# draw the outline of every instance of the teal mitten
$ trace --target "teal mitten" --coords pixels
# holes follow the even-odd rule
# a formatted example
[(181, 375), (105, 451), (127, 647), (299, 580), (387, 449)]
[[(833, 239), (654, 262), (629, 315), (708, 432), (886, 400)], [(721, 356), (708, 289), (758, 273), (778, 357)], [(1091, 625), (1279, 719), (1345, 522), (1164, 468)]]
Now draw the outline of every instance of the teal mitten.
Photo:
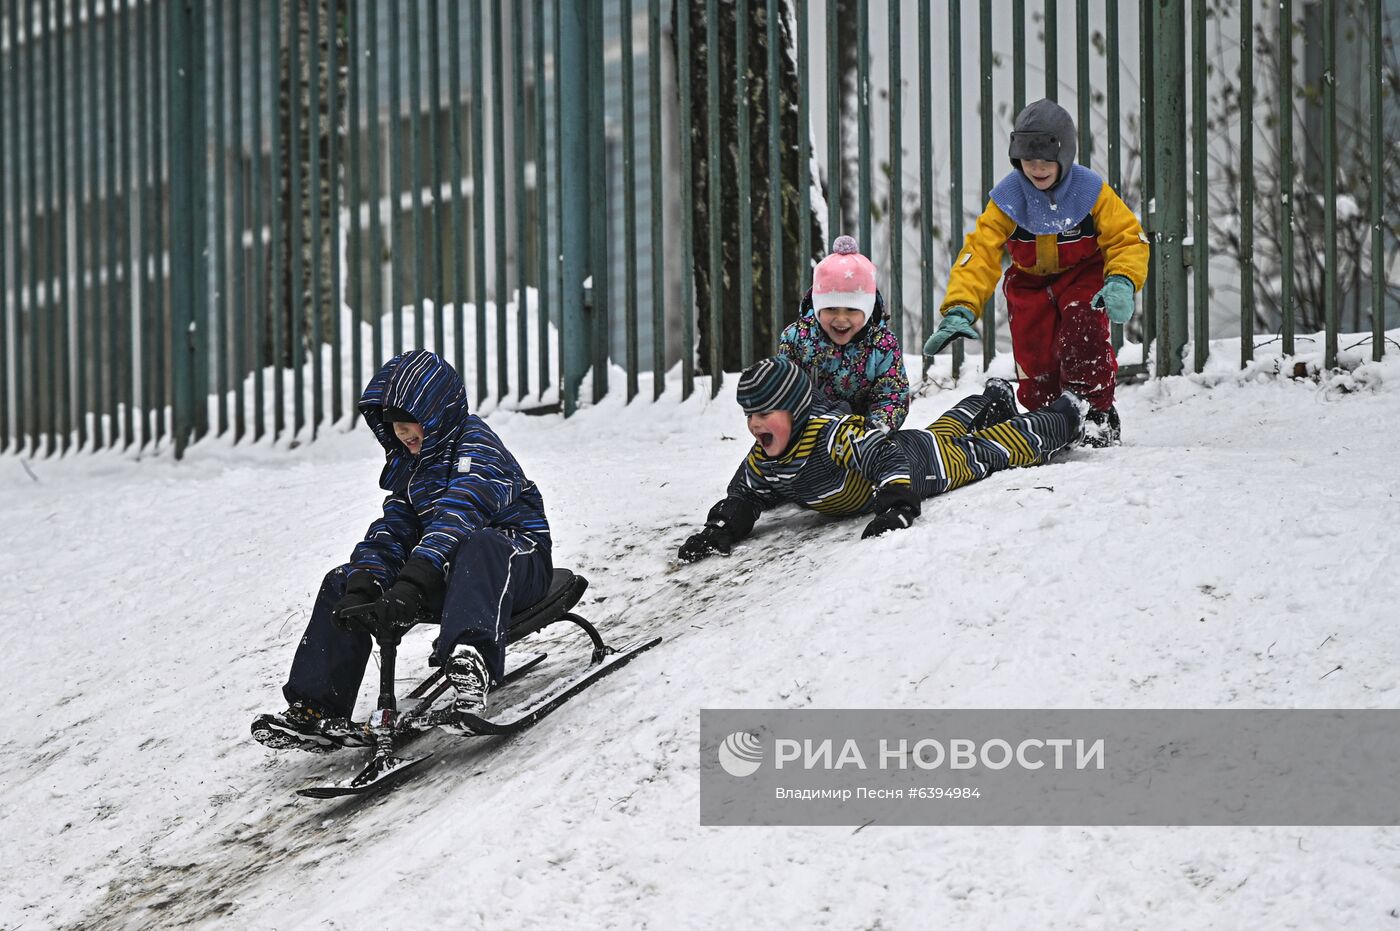
[(1135, 308), (1134, 301), (1134, 287), (1130, 279), (1121, 275), (1111, 275), (1106, 278), (1103, 288), (1092, 299), (1092, 306), (1105, 309), (1109, 318), (1113, 323), (1122, 325), (1127, 323), (1132, 316)]
[(923, 351), (925, 355), (934, 355), (954, 338), (964, 338), (979, 339), (978, 334), (972, 325), (975, 320), (975, 316), (972, 310), (964, 306), (956, 305), (947, 310), (943, 319), (937, 328), (924, 344)]

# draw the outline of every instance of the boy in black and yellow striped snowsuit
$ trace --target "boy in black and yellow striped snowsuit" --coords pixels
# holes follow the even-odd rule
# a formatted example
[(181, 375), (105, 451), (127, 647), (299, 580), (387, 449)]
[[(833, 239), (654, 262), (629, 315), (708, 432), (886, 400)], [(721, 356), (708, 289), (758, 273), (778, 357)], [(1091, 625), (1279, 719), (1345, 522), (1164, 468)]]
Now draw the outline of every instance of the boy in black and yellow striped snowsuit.
[(710, 509), (705, 528), (688, 538), (678, 552), (682, 561), (694, 561), (713, 553), (729, 554), (732, 545), (748, 535), (762, 511), (787, 502), (834, 516), (874, 514), (861, 536), (867, 537), (910, 526), (920, 511), (920, 501), (978, 480), (1000, 469), (1041, 464), (1079, 438), (1087, 403), (1068, 393), (1038, 411), (1017, 415), (1013, 388), (1004, 380), (990, 378), (983, 394), (965, 398), (925, 429), (886, 431), (870, 428), (862, 416), (813, 412), (811, 384), (804, 372), (788, 358), (776, 357), (760, 361), (741, 374), (737, 395), (756, 442), (728, 486), (727, 496)]

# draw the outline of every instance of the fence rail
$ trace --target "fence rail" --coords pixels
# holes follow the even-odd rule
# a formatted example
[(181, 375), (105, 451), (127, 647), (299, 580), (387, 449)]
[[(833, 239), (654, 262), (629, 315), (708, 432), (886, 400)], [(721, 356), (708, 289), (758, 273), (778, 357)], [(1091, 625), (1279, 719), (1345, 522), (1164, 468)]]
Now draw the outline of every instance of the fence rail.
[[(359, 386), (387, 355), (417, 346), (441, 351), (462, 371), (477, 407), (572, 411), (613, 391), (660, 398), (670, 382), (686, 397), (771, 350), (833, 236), (852, 231), (878, 266), (894, 329), (911, 350), (931, 331), (950, 262), (1001, 173), (1011, 119), (1029, 100), (1050, 95), (1077, 116), (1080, 161), (1099, 171), (1143, 218), (1155, 246), (1141, 313), (1112, 335), (1131, 371), (1162, 375), (1205, 368), (1211, 350), (1238, 336), (1239, 366), (1272, 340), (1289, 357), (1317, 332), (1326, 368), (1366, 343), (1380, 360), (1399, 293), (1395, 160), (1400, 142), (1399, 4), (1393, 0), (1226, 2), (994, 0), (471, 0), (0, 0), (0, 449), (44, 456), (76, 449), (184, 447), (202, 437), (304, 439), (352, 415)], [(923, 360), (926, 373), (994, 366), (1010, 345), (1000, 296), (985, 306), (979, 359)]]

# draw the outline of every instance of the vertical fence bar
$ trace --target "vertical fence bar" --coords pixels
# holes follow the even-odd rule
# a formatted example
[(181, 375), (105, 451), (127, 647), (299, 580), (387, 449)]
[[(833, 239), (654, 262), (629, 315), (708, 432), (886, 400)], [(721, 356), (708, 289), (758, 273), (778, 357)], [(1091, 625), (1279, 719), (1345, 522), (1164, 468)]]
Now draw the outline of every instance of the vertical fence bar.
[[(314, 439), (324, 420), (323, 321), (325, 310), (322, 258), (322, 217), (321, 137), (322, 117), (320, 103), (322, 87), (321, 62), (321, 4), (318, 0), (308, 5), (308, 85), (304, 91), (307, 107), (306, 143), (309, 172), (306, 211), (309, 220), (310, 258), (310, 299), (307, 308), (310, 318), (310, 359), (312, 371), (312, 402), (311, 435)], [(416, 10), (418, 0), (413, 0), (411, 6)], [(416, 71), (418, 61), (415, 55), (414, 66)], [(411, 21), (416, 28), (416, 15)], [(295, 102), (300, 107), (300, 97)]]
[[(663, 184), (661, 103), (661, 0), (648, 0), (648, 53), (650, 192), (650, 238), (652, 285), (652, 338), (653, 400), (660, 398), (664, 389), (665, 375), (665, 264), (664, 230), (662, 216)], [(540, 112), (544, 113), (541, 101)]]
[[(543, 0), (533, 0), (531, 23), (532, 27), (535, 122), (534, 180), (536, 209), (536, 257), (535, 268), (539, 299), (537, 303), (537, 377), (541, 402), (552, 381), (549, 351), (550, 299), (554, 280), (549, 221), (550, 212), (549, 187), (548, 128), (551, 124), (547, 116), (546, 99), (545, 17)], [(660, 300), (658, 288), (654, 288), (654, 308)], [(659, 261), (653, 261), (654, 273), (659, 273)], [(556, 100), (556, 120), (553, 125), (557, 128), (557, 104)]]
[(706, 188), (708, 196), (709, 355), (710, 397), (716, 396), (721, 385), (723, 349), (722, 340), (722, 280), (720, 234), (722, 230), (720, 187), (721, 173), (720, 117), (720, 55), (719, 0), (706, 0), (707, 139), (708, 143)]
[(1281, 326), (1282, 352), (1285, 357), (1295, 355), (1295, 341), (1293, 229), (1294, 173), (1293, 146), (1293, 0), (1279, 0), (1278, 46), (1280, 58), (1278, 97), (1279, 101), (1279, 125), (1280, 185), (1283, 195), (1280, 199), (1281, 304), (1282, 316)]
[(1013, 118), (1026, 106), (1026, 39), (1025, 16), (1025, 0), (1012, 0), (1012, 36)]
[[(340, 175), (342, 168), (339, 152), (339, 127), (338, 72), (340, 64), (339, 46), (341, 34), (339, 0), (327, 0), (327, 53), (326, 151), (331, 173), (328, 183), (328, 212), (333, 238), (330, 250), (329, 289), (329, 321), (331, 330), (330, 367), (331, 418), (333, 422), (340, 422), (344, 411), (343, 396), (345, 392), (341, 358), (343, 301), (340, 253)], [(349, 178), (346, 174), (344, 183), (349, 184)], [(318, 358), (322, 348), (318, 345)]]
[[(981, 0), (979, 7), (980, 65), (981, 184), (977, 202), (979, 209), (985, 204), (995, 183), (993, 160), (993, 80), (992, 19), (991, 0)], [(982, 307), (982, 346), (984, 371), (989, 368), (996, 353), (996, 302), (994, 293)]]
[(463, 125), (465, 120), (461, 60), (461, 6), (456, 3), (448, 3), (448, 54), (450, 106), (452, 203), (453, 207), (454, 282), (453, 317), (454, 341), (453, 358), (459, 372), (464, 372), (466, 339), (464, 305), (469, 289), (467, 243), (469, 238), (466, 217), (466, 187), (462, 137)]
[[(740, 331), (741, 365), (746, 369), (754, 359), (753, 325), (752, 246), (750, 113), (748, 70), (748, 21), (750, 13), (748, 0), (735, 0), (735, 84), (737, 115), (737, 145), (739, 256), (737, 271), (740, 300)], [(712, 241), (716, 221), (712, 218)], [(714, 56), (717, 64), (721, 56)]]
[[(413, 281), (409, 289), (414, 305), (414, 348), (429, 348), (427, 337), (425, 294), (428, 284), (426, 261), (430, 244), (426, 235), (424, 213), (424, 187), (426, 183), (423, 120), (422, 71), (420, 0), (408, 0), (408, 56), (407, 66), (409, 78), (408, 123), (410, 169), (413, 266)], [(441, 349), (441, 333), (434, 333), (435, 347)]]
[(446, 162), (438, 132), (438, 119), (443, 107), (441, 80), (441, 8), (439, 0), (428, 0), (428, 42), (429, 104), (426, 120), (427, 156), (432, 186), (431, 193), (434, 224), (434, 239), (432, 246), (434, 273), (434, 335), (437, 351), (445, 358), (449, 358), (449, 345), (447, 337), (445, 307), (448, 297), (446, 272), (451, 260), (445, 250), (448, 241), (447, 226), (450, 202), (456, 202), (451, 192), (455, 182), (449, 177), (446, 196), (444, 190), (443, 168)]
[[(120, 389), (121, 320), (119, 279), (120, 197), (118, 187), (118, 129), (119, 123), (116, 65), (118, 55), (117, 20), (109, 3), (103, 2), (103, 109), (105, 153), (104, 164), (105, 176), (104, 217), (107, 235), (103, 263), (106, 280), (104, 296), (106, 300), (105, 343), (102, 359), (104, 378), (104, 412), (108, 418), (105, 430), (108, 445), (117, 445), (119, 395)], [(176, 345), (174, 352), (180, 364), (198, 366), (198, 360), (187, 356), (183, 346)], [(191, 400), (183, 430), (191, 431), (198, 416), (197, 406)], [(207, 326), (207, 321), (195, 316), (190, 325)], [(178, 26), (187, 27), (189, 16), (181, 16)], [(180, 156), (194, 159), (194, 153), (180, 150)], [(182, 388), (187, 395), (191, 391), (192, 383), (186, 382)], [(192, 221), (187, 233), (193, 236), (196, 226)], [(192, 172), (194, 165), (180, 165), (183, 170)], [(203, 289), (195, 288), (191, 293), (191, 300)], [(177, 456), (183, 452), (183, 446), (177, 442)], [(186, 305), (181, 311), (193, 312), (192, 305)], [(194, 379), (194, 371), (185, 371), (186, 375)], [(193, 43), (193, 35), (186, 34), (186, 40)], [(176, 167), (172, 152), (172, 173)], [(195, 52), (190, 48), (192, 64)], [(188, 431), (183, 440), (189, 441)], [(188, 119), (188, 111), (181, 118)]]
[(243, 240), (247, 226), (247, 176), (243, 161), (245, 121), (244, 116), (243, 33), (242, 3), (235, 3), (231, 5), (231, 45), (228, 51), (231, 76), (232, 137), (229, 149), (218, 151), (220, 166), (232, 164), (234, 172), (232, 258), (233, 278), (221, 289), (231, 311), (232, 334), (230, 358), (233, 364), (235, 405), (234, 442), (240, 442), (247, 432), (245, 380), (249, 371), (248, 328), (249, 307), (247, 281), (248, 254)]
[[(949, 81), (948, 88), (950, 123), (949, 130), (950, 164), (950, 224), (948, 241), (950, 255), (956, 255), (963, 241), (963, 150), (961, 72), (961, 0), (948, 0), (948, 25)], [(963, 340), (954, 340), (952, 348), (952, 370), (954, 378), (958, 378), (964, 359)]]
[[(890, 326), (898, 340), (903, 338), (902, 280), (903, 276), (902, 133), (902, 65), (900, 52), (902, 41), (901, 14), (901, 0), (890, 0), (888, 9), (889, 25), (888, 37), (889, 63), (890, 184), (889, 207), (890, 212), (889, 275), (888, 281)], [(984, 110), (984, 121), (990, 117), (989, 111)]]
[[(364, 62), (361, 52), (360, 14), (364, 11), (358, 0), (349, 0), (346, 11), (347, 41), (346, 57), (347, 65), (346, 139), (345, 154), (346, 160), (345, 183), (348, 217), (347, 261), (348, 265), (346, 303), (349, 309), (352, 384), (357, 392), (364, 386), (362, 321), (366, 304), (364, 278), (366, 258), (370, 250), (366, 249), (362, 210), (367, 199), (363, 179), (363, 137), (361, 133), (361, 96), (360, 77)], [(353, 414), (357, 398), (353, 393), (350, 398), (353, 427), (357, 421)]]
[(625, 352), (627, 375), (626, 399), (629, 403), (638, 393), (638, 371), (639, 367), (637, 269), (636, 199), (635, 138), (632, 8), (630, 0), (619, 0), (619, 17), (621, 50), (623, 157), (623, 217)]
[[(102, 201), (100, 93), (98, 77), (100, 32), (95, 13), (95, 3), (79, 1), (80, 12), (87, 24), (84, 33), (85, 56), (82, 69), (86, 77), (86, 100), (79, 102), (80, 144), (82, 148), (87, 199), (84, 222), (78, 233), (83, 255), (79, 268), (87, 274), (87, 293), (84, 305), (83, 342), (80, 347), (85, 356), (78, 368), (85, 380), (81, 429), (86, 430), (91, 413), (93, 449), (102, 446), (102, 410), (101, 347), (103, 342), (101, 276), (102, 225), (100, 212)], [(158, 103), (153, 103), (153, 120), (158, 125), (160, 109)], [(159, 35), (153, 32), (151, 42), (153, 49), (160, 48)], [(20, 273), (16, 267), (16, 285)], [(17, 261), (19, 242), (16, 238)]]
[(1182, 5), (1162, 6), (1153, 4), (1158, 70), (1155, 75), (1162, 92), (1158, 98), (1153, 149), (1159, 164), (1156, 180), (1159, 226), (1158, 302), (1160, 313), (1157, 371), (1159, 375), (1181, 375), (1187, 324), (1187, 294), (1183, 243), (1186, 227), (1187, 160), (1183, 149), (1187, 143), (1185, 85), (1186, 74), (1184, 9)]
[[(166, 95), (163, 91), (162, 75), (169, 60), (168, 46), (160, 40), (169, 17), (162, 18), (162, 8), (153, 2), (149, 9), (152, 52), (150, 59), (152, 154), (152, 175), (155, 187), (152, 221), (154, 226), (152, 238), (153, 316), (156, 332), (153, 336), (154, 370), (153, 374), (154, 438), (157, 446), (164, 437), (167, 425), (167, 409), (171, 401), (170, 356), (175, 338), (169, 320), (174, 314), (173, 301), (167, 302), (166, 254), (174, 252), (167, 245), (171, 240), (165, 234), (168, 228), (163, 207), (166, 198), (162, 192), (167, 181), (165, 163), (165, 140), (170, 137), (163, 130), (167, 124)], [(97, 175), (92, 175), (95, 192)]]
[(779, 13), (777, 0), (766, 0), (765, 13), (765, 86), (767, 93), (769, 204), (769, 268), (771, 279), (769, 298), (770, 337), (765, 353), (776, 353), (783, 326), (784, 314), (784, 263), (782, 169), (782, 119), (778, 46), (781, 36), (778, 19)]
[[(171, 5), (167, 25), (167, 71), (170, 145), (171, 291), (171, 329), (175, 339), (172, 354), (173, 396), (173, 432), (176, 457), (181, 456), (192, 434), (195, 416), (192, 386), (192, 346), (185, 334), (196, 322), (197, 261), (195, 235), (194, 153), (203, 151), (191, 113), (198, 111), (202, 83), (195, 69), (196, 51), (193, 33), (200, 24), (198, 12), (193, 6)], [(113, 42), (105, 43), (108, 57), (112, 52)], [(114, 85), (109, 79), (104, 86), (109, 89)]]
[(211, 69), (213, 104), (214, 193), (213, 212), (214, 320), (211, 327), (211, 338), (215, 338), (218, 348), (215, 377), (217, 435), (222, 436), (230, 429), (229, 397), (231, 356), (228, 350), (230, 323), (227, 289), (231, 281), (227, 271), (229, 244), (227, 181), (227, 122), (229, 109), (226, 104), (225, 65), (223, 46), (227, 31), (224, 26), (224, 4), (215, 2), (210, 11), (211, 43), (214, 59)]
[[(1109, 184), (1115, 192), (1123, 192), (1122, 173), (1121, 80), (1119, 10), (1118, 3), (1107, 3), (1106, 8), (1106, 36), (1107, 50), (1106, 88), (1107, 128), (1106, 141)], [(1123, 325), (1110, 323), (1111, 344), (1116, 355), (1123, 343)], [(1146, 219), (1146, 202), (1140, 210), (1145, 225)]]
[[(37, 285), (34, 242), (36, 193), (34, 165), (38, 162), (33, 148), (34, 132), (35, 80), (34, 46), (30, 41), (21, 42), (20, 9), (19, 0), (10, 0), (11, 48), (16, 56), (16, 79), (11, 87), (13, 120), (15, 129), (15, 197), (17, 204), (22, 204), (24, 225), (17, 223), (15, 229), (15, 296), (14, 333), (16, 440), (17, 451), (25, 447), (24, 436), (28, 435), (31, 456), (35, 447), (34, 393), (32, 383), (36, 370), (32, 353), (26, 353), (26, 330), (30, 346), (34, 344), (35, 293)], [(26, 4), (23, 16), (25, 30), (32, 34), (32, 5)], [(24, 107), (21, 111), (20, 77), (25, 79)], [(29, 230), (28, 264), (25, 260), (25, 227)]]
[[(14, 214), (9, 213), (9, 188), (13, 169), (19, 159), (9, 154), (16, 151), (17, 139), (12, 135), (8, 96), (19, 75), (16, 44), (9, 44), (0, 66), (0, 102), (7, 105), (0, 108), (0, 217), (5, 221), (0, 226), (0, 453), (9, 451), (11, 439), (10, 405), (13, 394), (10, 383), (9, 357), (11, 349), (10, 328), (17, 315), (12, 309), (18, 306), (18, 287), (16, 282), (14, 301), (10, 299), (9, 248), (18, 254), (20, 244), (17, 233), (21, 197), (17, 189), (13, 198)], [(81, 184), (79, 198), (80, 218), (78, 248), (79, 290), (82, 282), (81, 219)], [(84, 357), (80, 342), (79, 361), (79, 396), (81, 405), (81, 374)], [(85, 431), (81, 418), (79, 424), (79, 443), (81, 447)], [(76, 126), (81, 127), (82, 123), (80, 115)], [(80, 172), (82, 163), (80, 155), (79, 160)]]
[(1336, 15), (1334, 10), (1323, 10), (1322, 133), (1325, 265), (1324, 276), (1325, 322), (1325, 366), (1330, 369), (1335, 368), (1337, 364), (1339, 317), (1338, 275), (1337, 270), (1338, 252), (1336, 240), (1337, 223), (1336, 80)]
[[(586, 3), (559, 3), (556, 24), (560, 124), (559, 128), (560, 154), (556, 161), (560, 171), (561, 261), (562, 270), (561, 311), (562, 402), (566, 417), (577, 408), (579, 388), (591, 355), (583, 282), (590, 272), (589, 259), (590, 219), (588, 190), (592, 177), (588, 156), (590, 137), (588, 123), (590, 115), (588, 32), (592, 15)], [(680, 62), (685, 65), (685, 14), (680, 14)], [(681, 94), (682, 108), (686, 106), (686, 94)]]
[[(933, 294), (934, 290), (932, 258), (933, 254), (932, 199), (933, 186), (932, 171), (932, 104), (933, 84), (931, 68), (931, 18), (928, 2), (920, 2), (918, 24), (920, 108), (919, 120), (920, 182), (920, 210), (921, 332), (918, 338), (920, 344), (932, 333), (934, 324)], [(924, 354), (922, 361), (923, 379), (927, 381), (934, 357)]]
[[(268, 303), (264, 309), (268, 313), (272, 359), (274, 439), (279, 439), (286, 427), (285, 381), (283, 371), (285, 360), (283, 306), (292, 299), (284, 290), (287, 270), (283, 231), (282, 152), (280, 104), (273, 109), (270, 155), (270, 182), (275, 194), (270, 223), (272, 266)], [(280, 63), (282, 38), (278, 0), (267, 0), (266, 9), (260, 8), (269, 24), (271, 35), (270, 51), (274, 59)], [(280, 101), (280, 65), (269, 68), (269, 80), (264, 89), (270, 101)]]
[[(383, 270), (385, 254), (382, 209), (385, 202), (382, 167), (383, 151), (381, 144), (380, 67), (382, 49), (379, 43), (379, 24), (380, 4), (372, 2), (365, 4), (365, 58), (363, 64), (367, 78), (365, 145), (368, 158), (368, 192), (366, 198), (369, 226), (367, 247), (370, 296), (367, 303), (370, 310), (372, 366), (377, 367), (387, 361), (383, 338), (384, 302)], [(389, 198), (391, 216), (393, 200)]]
[[(594, 209), (591, 215), (591, 243), (588, 252), (593, 284), (591, 317), (589, 322), (593, 348), (592, 401), (597, 404), (608, 392), (608, 353), (611, 310), (610, 293), (610, 277), (609, 218), (607, 209)], [(588, 58), (589, 114), (588, 155), (591, 177), (590, 189), (607, 204), (608, 198), (606, 147), (605, 66), (606, 49), (603, 6), (603, 0), (590, 0), (590, 44)]]
[(475, 2), (470, 6), (471, 58), (472, 80), (471, 86), (472, 106), (473, 231), (476, 305), (475, 310), (475, 334), (476, 394), (477, 403), (483, 402), (488, 394), (486, 309), (487, 297), (487, 281), (485, 221), (484, 135), (485, 42), (480, 4)]
[[(12, 140), (9, 130), (8, 110), (0, 108), (0, 218), (4, 221), (0, 226), (0, 453), (8, 451), (10, 446), (10, 406), (12, 395), (9, 379), (10, 369), (9, 365), (11, 316), (10, 283), (8, 264), (9, 231), (17, 227), (8, 211), (9, 201), (9, 173), (6, 169), (16, 161), (9, 156)], [(5, 102), (9, 88), (17, 78), (18, 70), (14, 57), (17, 50), (12, 44), (3, 54), (0, 69), (0, 102)], [(81, 290), (82, 252), (79, 244), (78, 258), (79, 286)], [(16, 195), (14, 203), (17, 216), (20, 198)], [(80, 227), (81, 232), (81, 188), (79, 193)], [(79, 432), (81, 446), (83, 429), (80, 419)], [(81, 373), (82, 357), (80, 349), (79, 369)]]
[(1371, 191), (1371, 277), (1372, 361), (1381, 361), (1385, 352), (1385, 326), (1386, 320), (1384, 258), (1384, 185), (1381, 180), (1384, 176), (1384, 112), (1382, 108), (1382, 85), (1385, 74), (1382, 37), (1383, 28), (1381, 0), (1373, 0), (1369, 3), (1371, 42), (1370, 54), (1371, 78), (1369, 83)]
[[(56, 198), (57, 281), (56, 292), (62, 298), (54, 303), (57, 334), (55, 357), (58, 382), (58, 409), (57, 428), (60, 452), (67, 453), (73, 437), (72, 384), (70, 368), (74, 359), (70, 344), (70, 307), (73, 291), (69, 272), (68, 239), (68, 214), (69, 210), (68, 181), (67, 102), (67, 60), (65, 45), (69, 31), (64, 22), (67, 0), (54, 0), (56, 93), (55, 98), (57, 125), (55, 174), (57, 183)], [(72, 32), (76, 36), (78, 23), (74, 18)]]
[[(134, 34), (135, 98), (132, 124), (136, 133), (135, 174), (133, 185), (134, 218), (131, 238), (135, 246), (133, 279), (136, 332), (134, 339), (140, 359), (139, 367), (133, 367), (133, 398), (140, 397), (139, 406), (133, 403), (140, 428), (140, 449), (150, 440), (148, 415), (150, 406), (150, 335), (152, 331), (147, 262), (150, 247), (148, 215), (150, 204), (147, 184), (149, 163), (148, 141), (150, 116), (147, 62), (150, 36), (145, 17), (146, 4), (138, 4), (131, 14)], [(81, 224), (81, 174), (74, 194)], [(76, 52), (80, 29), (74, 9), (74, 44)], [(82, 260), (77, 263), (79, 277), (75, 294), (81, 295)], [(81, 325), (82, 309), (77, 307), (75, 317)], [(80, 100), (80, 93), (75, 89), (75, 106)], [(80, 353), (82, 344), (80, 338), (76, 343)], [(80, 420), (83, 408), (79, 403)]]
[[(1156, 200), (1157, 157), (1153, 147), (1156, 134), (1156, 92), (1155, 17), (1151, 0), (1141, 0), (1139, 8), (1140, 50), (1140, 74), (1154, 76), (1154, 80), (1140, 80), (1141, 114), (1140, 138), (1142, 145), (1142, 200), (1145, 231), (1154, 242), (1159, 242), (1158, 210), (1162, 207)], [(1148, 284), (1143, 288), (1142, 341), (1142, 364), (1148, 363), (1150, 349), (1156, 337), (1156, 329), (1159, 316), (1157, 299), (1160, 262), (1159, 249), (1154, 245), (1149, 256)]]
[(1193, 219), (1192, 275), (1194, 286), (1194, 302), (1193, 364), (1195, 373), (1203, 371), (1209, 352), (1209, 221), (1207, 143), (1208, 121), (1206, 113), (1206, 0), (1193, 0), (1192, 29), (1192, 105), (1192, 136), (1193, 166), (1191, 192)]
[(1045, 83), (1045, 95), (1048, 99), (1059, 101), (1058, 65), (1058, 8), (1057, 0), (1045, 0), (1043, 25), (1044, 33)]
[(61, 305), (58, 298), (59, 271), (56, 252), (56, 245), (61, 227), (57, 218), (60, 208), (57, 198), (55, 163), (59, 156), (55, 146), (55, 118), (58, 107), (53, 91), (56, 83), (54, 74), (58, 29), (55, 25), (56, 0), (39, 0), (42, 37), (33, 37), (43, 50), (42, 70), (44, 113), (42, 130), (44, 188), (43, 192), (44, 234), (43, 320), (46, 355), (46, 376), (41, 396), (44, 415), (41, 429), (45, 437), (45, 456), (52, 456), (56, 450), (59, 416), (58, 371), (61, 365), (58, 340), (58, 334)]
[(694, 390), (695, 328), (696, 312), (693, 273), (693, 143), (691, 95), (692, 77), (690, 22), (690, 0), (676, 0), (678, 78), (680, 105), (679, 128), (681, 160), (681, 201), (682, 223), (681, 261), (682, 375), (682, 400), (688, 399)]
[(799, 252), (797, 263), (799, 291), (806, 285), (812, 262), (811, 223), (811, 195), (813, 176), (812, 164), (809, 71), (810, 40), (807, 15), (808, 7), (806, 3), (797, 3), (797, 31), (798, 135), (798, 168), (797, 181), (799, 201)]
[(565, 291), (565, 260), (564, 251), (565, 209), (563, 143), (566, 118), (564, 104), (565, 95), (563, 88), (564, 60), (561, 51), (561, 24), (563, 17), (561, 0), (555, 0), (550, 20), (553, 26), (552, 45), (555, 66), (553, 88), (557, 119), (554, 140), (555, 189), (558, 194), (555, 200), (555, 218), (556, 240), (552, 258), (559, 304), (558, 351), (556, 361), (556, 376), (559, 387), (561, 409), (567, 414), (572, 412), (572, 406), (576, 401), (576, 395), (571, 393), (566, 377), (570, 364), (566, 331), (572, 324), (568, 310), (577, 308)]
[(827, 83), (826, 119), (828, 160), (827, 170), (828, 182), (827, 226), (822, 247), (823, 252), (830, 247), (831, 242), (841, 231), (841, 199), (842, 183), (840, 114), (842, 110), (840, 97), (839, 34), (838, 3), (829, 1), (826, 5), (826, 21), (825, 64)]
[[(529, 357), (528, 346), (529, 304), (526, 288), (529, 251), (528, 246), (528, 221), (525, 173), (527, 158), (527, 145), (525, 127), (525, 90), (523, 73), (524, 49), (523, 32), (525, 9), (512, 4), (511, 13), (513, 117), (511, 126), (514, 170), (516, 248), (517, 356), (517, 397), (523, 400), (529, 392)], [(624, 68), (631, 56), (623, 56)]]
[(251, 334), (251, 349), (253, 441), (261, 440), (266, 431), (264, 373), (266, 361), (264, 354), (264, 319), (267, 309), (266, 255), (263, 236), (265, 206), (276, 203), (263, 187), (262, 174), (263, 95), (262, 70), (264, 62), (275, 62), (278, 56), (262, 54), (263, 19), (255, 5), (249, 48), (252, 73), (248, 82), (252, 106), (248, 189), (252, 205), (252, 301), (247, 304)]
[(1081, 165), (1091, 166), (1094, 135), (1091, 123), (1091, 103), (1092, 89), (1090, 81), (1089, 47), (1089, 0), (1077, 0), (1076, 21), (1076, 95), (1078, 119), (1078, 160)]
[[(291, 286), (292, 292), (289, 296), (291, 319), (288, 353), (293, 372), (293, 432), (299, 432), (306, 422), (305, 407), (305, 352), (304, 323), (305, 297), (303, 235), (307, 216), (314, 231), (315, 225), (315, 207), (307, 202), (302, 186), (300, 153), (302, 149), (301, 104), (304, 92), (301, 81), (302, 31), (299, 24), (302, 7), (291, 7), (290, 31), (288, 36), (291, 94), (287, 103), (290, 113), (289, 153), (290, 197), (292, 224), (290, 244)], [(312, 306), (312, 315), (319, 315), (319, 308)], [(314, 128), (308, 127), (308, 136), (314, 134)], [(314, 265), (311, 274), (315, 276)]]
[(1254, 201), (1255, 193), (1254, 170), (1254, 91), (1253, 58), (1254, 4), (1246, 1), (1240, 9), (1240, 106), (1242, 117), (1240, 128), (1241, 135), (1240, 150), (1240, 210), (1241, 214), (1240, 243), (1241, 264), (1240, 363), (1242, 369), (1253, 357), (1255, 298), (1254, 265)]
[(858, 141), (858, 224), (860, 248), (868, 254), (873, 252), (871, 240), (871, 192), (872, 188), (869, 90), (869, 76), (870, 70), (868, 29), (869, 25), (868, 0), (858, 0), (856, 32), (857, 52), (857, 77), (856, 81)]
[(509, 293), (507, 259), (508, 229), (505, 176), (504, 99), (505, 93), (502, 9), (501, 0), (491, 0), (491, 75), (492, 97), (492, 163), (494, 202), (493, 230), (494, 234), (497, 403), (503, 403), (509, 395), (508, 330), (506, 309)]
[[(401, 227), (402, 200), (407, 184), (405, 178), (404, 129), (401, 125), (402, 96), (401, 77), (402, 65), (401, 2), (394, 0), (387, 9), (389, 18), (388, 81), (388, 105), (387, 128), (389, 139), (389, 177), (387, 234), (390, 241), (390, 284), (392, 320), (392, 353), (397, 356), (404, 351), (404, 322), (403, 317), (404, 297), (402, 258)], [(480, 38), (474, 34), (473, 42)]]

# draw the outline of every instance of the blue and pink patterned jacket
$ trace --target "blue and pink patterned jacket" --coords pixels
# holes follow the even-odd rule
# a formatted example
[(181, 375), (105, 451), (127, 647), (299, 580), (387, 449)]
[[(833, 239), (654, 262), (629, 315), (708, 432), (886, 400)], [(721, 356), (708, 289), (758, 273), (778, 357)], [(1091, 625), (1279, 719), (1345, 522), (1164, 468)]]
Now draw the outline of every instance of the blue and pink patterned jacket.
[(886, 324), (883, 296), (877, 291), (873, 313), (860, 332), (844, 347), (835, 345), (822, 329), (817, 319), (809, 289), (802, 299), (797, 322), (789, 325), (780, 336), (779, 353), (799, 364), (811, 379), (818, 405), (862, 415), (870, 426), (887, 431), (898, 430), (907, 416), (909, 404), (909, 383), (898, 338)]

